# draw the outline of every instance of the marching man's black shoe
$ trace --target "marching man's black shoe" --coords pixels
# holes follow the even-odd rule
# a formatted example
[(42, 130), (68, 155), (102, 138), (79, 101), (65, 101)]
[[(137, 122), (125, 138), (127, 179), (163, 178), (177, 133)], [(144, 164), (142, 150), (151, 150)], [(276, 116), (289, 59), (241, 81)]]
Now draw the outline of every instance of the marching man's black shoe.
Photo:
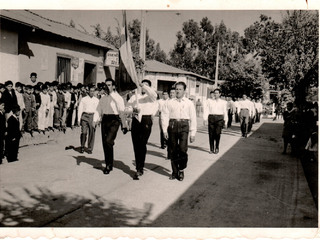
[(177, 178), (177, 174), (176, 173), (172, 173), (169, 179), (172, 180), (178, 179)]
[(84, 147), (81, 147), (80, 152), (80, 153), (84, 153)]
[(183, 171), (179, 171), (178, 176), (178, 178), (176, 178), (180, 181), (183, 181), (184, 179), (184, 172)]
[(143, 170), (140, 170), (136, 172), (133, 178), (133, 180), (139, 180), (139, 177), (143, 175)]
[(213, 153), (218, 154), (219, 152), (219, 148), (216, 148), (215, 152)]
[(105, 174), (109, 174), (110, 172), (111, 170), (112, 172), (112, 167), (110, 166), (108, 166), (104, 168), (103, 173)]

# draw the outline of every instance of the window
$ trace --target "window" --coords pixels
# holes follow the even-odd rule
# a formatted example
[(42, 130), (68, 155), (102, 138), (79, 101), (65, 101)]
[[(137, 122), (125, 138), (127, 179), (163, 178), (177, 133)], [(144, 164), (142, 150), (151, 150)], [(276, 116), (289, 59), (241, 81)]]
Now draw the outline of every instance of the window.
[(59, 82), (60, 83), (66, 83), (71, 81), (71, 60), (70, 58), (60, 57), (58, 55), (57, 60), (57, 73), (56, 78)]
[(200, 83), (196, 83), (196, 93), (199, 93), (200, 91)]

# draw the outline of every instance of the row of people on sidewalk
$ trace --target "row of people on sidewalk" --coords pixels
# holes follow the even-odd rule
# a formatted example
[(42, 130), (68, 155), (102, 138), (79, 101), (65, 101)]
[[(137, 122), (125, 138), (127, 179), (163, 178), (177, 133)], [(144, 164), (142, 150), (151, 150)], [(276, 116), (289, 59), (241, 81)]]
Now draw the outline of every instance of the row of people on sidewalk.
[[(15, 83), (15, 87), (14, 89), (12, 81), (8, 81), (4, 84), (0, 84), (0, 98), (5, 104), (5, 110), (6, 120), (11, 115), (12, 107), (18, 104), (21, 110), (19, 118), (21, 133), (28, 132), (33, 136), (33, 132), (37, 132), (45, 134), (46, 131), (57, 129), (65, 132), (67, 127), (74, 128), (78, 123), (78, 108), (81, 98), (88, 95), (88, 87), (81, 84), (77, 86), (72, 86), (71, 83), (65, 84), (60, 84), (56, 81), (43, 83), (39, 81), (35, 86), (22, 84), (19, 82)], [(99, 98), (103, 95), (103, 89), (99, 86), (100, 88), (96, 89), (94, 94)]]
[(283, 150), (283, 154), (287, 154), (287, 149), (290, 144), (291, 147), (291, 154), (312, 160), (318, 160), (318, 103), (307, 102), (298, 108), (293, 106), (295, 105), (291, 102), (288, 102), (285, 110), (283, 114), (284, 123), (282, 136), (284, 144)]

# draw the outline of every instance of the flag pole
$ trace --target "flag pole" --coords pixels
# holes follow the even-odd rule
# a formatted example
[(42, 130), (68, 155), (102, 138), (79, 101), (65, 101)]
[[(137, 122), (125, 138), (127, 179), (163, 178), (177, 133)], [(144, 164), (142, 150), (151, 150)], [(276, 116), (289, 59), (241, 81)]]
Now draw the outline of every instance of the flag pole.
[[(140, 37), (139, 56), (143, 62), (144, 65), (145, 61), (145, 57), (146, 41), (146, 22), (145, 20), (146, 16), (146, 12), (145, 10), (141, 10), (141, 20)], [(139, 71), (139, 77), (140, 83), (144, 78), (144, 69), (142, 65), (141, 68)], [(138, 97), (138, 89), (136, 89), (135, 92), (136, 97), (136, 101), (137, 107), (139, 106)]]
[(216, 89), (218, 86), (218, 71), (219, 57), (219, 41), (217, 45), (217, 49), (216, 64), (215, 77), (215, 81), (214, 88)]

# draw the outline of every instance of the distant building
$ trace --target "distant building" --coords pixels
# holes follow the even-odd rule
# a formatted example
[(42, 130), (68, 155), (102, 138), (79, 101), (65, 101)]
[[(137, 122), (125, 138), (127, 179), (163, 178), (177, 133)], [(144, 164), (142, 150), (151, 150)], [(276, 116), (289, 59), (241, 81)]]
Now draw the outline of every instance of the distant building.
[(66, 82), (70, 82), (74, 85), (81, 83), (85, 84), (102, 82), (108, 77), (115, 78), (116, 71), (116, 67), (108, 66), (105, 65), (106, 55), (108, 51), (118, 51), (115, 47), (101, 39), (80, 31), (70, 26), (40, 16), (30, 11), (20, 10), (0, 10), (1, 29), (0, 52), (0, 59), (1, 63), (0, 68), (1, 76), (0, 83), (10, 79), (14, 82), (19, 81), (26, 84), (30, 82), (30, 73), (35, 71), (38, 75), (38, 81), (44, 82), (57, 80), (61, 83)]
[(160, 93), (164, 90), (169, 90), (177, 82), (182, 81), (186, 83), (187, 87), (187, 97), (193, 98), (195, 102), (197, 99), (204, 100), (209, 96), (209, 92), (213, 89), (214, 85), (214, 81), (206, 77), (190, 72), (173, 67), (155, 60), (147, 60), (145, 63), (145, 74), (144, 78), (148, 79), (152, 82), (152, 86)]

